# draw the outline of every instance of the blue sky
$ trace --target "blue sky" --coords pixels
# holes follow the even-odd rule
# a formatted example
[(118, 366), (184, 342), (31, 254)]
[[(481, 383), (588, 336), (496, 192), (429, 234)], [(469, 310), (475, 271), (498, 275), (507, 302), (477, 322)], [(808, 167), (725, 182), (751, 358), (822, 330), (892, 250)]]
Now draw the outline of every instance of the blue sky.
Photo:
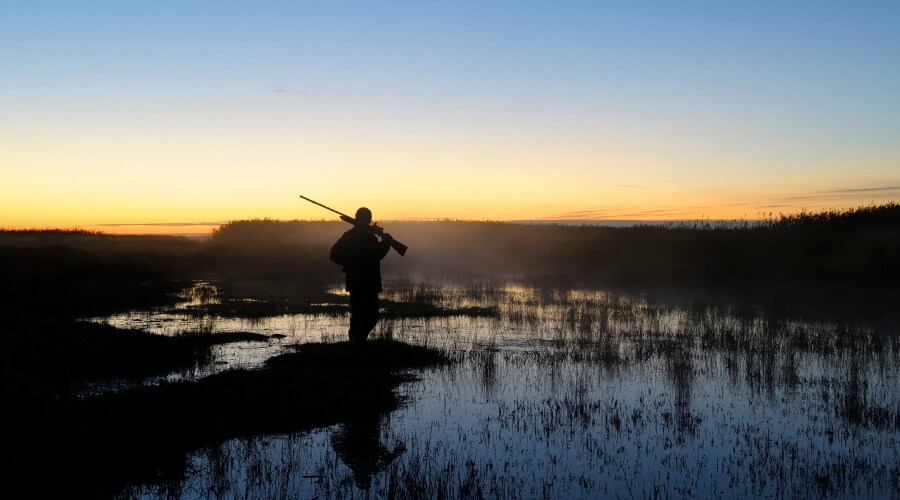
[[(724, 206), (741, 203), (749, 212), (771, 204), (791, 208), (841, 206), (897, 198), (900, 190), (860, 191), (808, 205), (787, 199), (846, 189), (880, 189), (900, 186), (900, 2), (365, 2), (28, 2), (5, 2), (0, 8), (0, 150), (0, 175), (17, 213), (0, 213), (7, 220), (53, 223), (53, 211), (28, 209), (65, 190), (100, 199), (76, 218), (59, 218), (59, 224), (159, 220), (148, 211), (162, 203), (173, 208), (162, 217), (198, 220), (260, 216), (303, 216), (276, 186), (298, 184), (351, 205), (362, 196), (391, 216), (489, 218), (551, 217), (570, 212), (662, 210), (671, 216), (742, 216)], [(407, 194), (418, 185), (435, 195), (411, 195), (411, 207), (388, 201)], [(212, 200), (241, 192), (240, 204), (225, 207)], [(476, 175), (484, 181), (473, 186), (461, 180)], [(503, 186), (514, 192), (494, 195)]]

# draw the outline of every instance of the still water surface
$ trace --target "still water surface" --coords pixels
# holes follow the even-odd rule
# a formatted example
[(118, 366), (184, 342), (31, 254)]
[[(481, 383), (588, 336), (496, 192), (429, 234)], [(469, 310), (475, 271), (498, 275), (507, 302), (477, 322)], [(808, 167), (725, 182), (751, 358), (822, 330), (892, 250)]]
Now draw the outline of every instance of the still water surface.
[[(419, 379), (401, 386), (407, 405), (374, 421), (354, 422), (310, 432), (232, 440), (192, 454), (187, 478), (179, 484), (135, 487), (124, 493), (136, 496), (299, 498), (431, 497), (566, 498), (623, 497), (815, 496), (896, 498), (900, 489), (900, 335), (895, 327), (773, 315), (759, 308), (650, 300), (642, 296), (606, 291), (544, 289), (505, 283), (394, 283), (387, 287), (386, 299), (398, 303), (427, 303), (450, 313), (439, 317), (396, 317), (383, 319), (375, 335), (442, 349), (457, 361), (452, 365), (415, 372)], [(270, 335), (269, 342), (244, 342), (215, 346), (210, 360), (188, 370), (144, 383), (197, 378), (232, 368), (254, 368), (297, 343), (345, 340), (347, 320), (345, 314), (280, 314), (250, 319), (203, 312), (221, 299), (212, 284), (186, 291), (184, 303), (174, 308), (133, 312), (92, 320), (171, 336), (185, 331), (248, 331)], [(452, 315), (471, 306), (495, 311), (491, 316)], [(117, 388), (89, 384), (79, 389), (90, 393)], [(335, 303), (341, 303), (341, 291), (331, 290)]]

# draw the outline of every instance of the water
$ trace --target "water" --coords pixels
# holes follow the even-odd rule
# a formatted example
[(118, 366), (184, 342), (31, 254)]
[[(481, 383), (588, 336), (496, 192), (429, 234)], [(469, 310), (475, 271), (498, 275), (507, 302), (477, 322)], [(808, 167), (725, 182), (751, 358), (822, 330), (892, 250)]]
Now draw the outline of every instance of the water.
[[(353, 422), (311, 432), (233, 440), (191, 454), (185, 479), (176, 485), (136, 486), (125, 493), (136, 496), (309, 498), (398, 497), (598, 498), (603, 497), (837, 496), (896, 498), (900, 483), (900, 376), (898, 331), (892, 326), (844, 323), (773, 315), (757, 308), (652, 301), (644, 297), (607, 291), (543, 289), (504, 283), (399, 283), (389, 284), (385, 298), (396, 303), (428, 303), (449, 312), (477, 306), (497, 311), (492, 317), (448, 316), (384, 319), (375, 335), (442, 349), (457, 361), (452, 365), (415, 372), (419, 380), (399, 387), (409, 403), (399, 410), (370, 422)], [(193, 378), (235, 367), (252, 367), (300, 342), (344, 340), (348, 318), (340, 314), (284, 314), (259, 319), (229, 318), (203, 313), (203, 308), (218, 301), (214, 288), (200, 299), (186, 291), (186, 303), (174, 308), (93, 319), (167, 335), (183, 331), (250, 331), (276, 336), (267, 343), (242, 343), (216, 346), (209, 364), (169, 378)]]

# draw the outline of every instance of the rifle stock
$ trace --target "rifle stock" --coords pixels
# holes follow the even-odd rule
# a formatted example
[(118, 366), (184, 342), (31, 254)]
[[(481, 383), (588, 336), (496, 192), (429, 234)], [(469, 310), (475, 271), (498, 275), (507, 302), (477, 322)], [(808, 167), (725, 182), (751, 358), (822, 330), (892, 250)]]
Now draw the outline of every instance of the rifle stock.
[[(404, 256), (408, 248), (407, 246), (397, 241), (390, 237), (389, 245), (402, 256)], [(383, 228), (382, 228), (375, 223), (367, 227), (376, 235), (383, 238), (385, 233)], [(349, 223), (356, 225), (355, 219), (349, 216), (343, 215), (341, 219)]]
[[(389, 243), (390, 246), (402, 256), (404, 256), (408, 248), (407, 246), (395, 240), (391, 236)], [(383, 237), (384, 233), (383, 228), (379, 227), (377, 223), (370, 226), (375, 234)]]
[(391, 240), (390, 245), (390, 246), (402, 256), (404, 256), (408, 248), (407, 246), (400, 243), (395, 240)]

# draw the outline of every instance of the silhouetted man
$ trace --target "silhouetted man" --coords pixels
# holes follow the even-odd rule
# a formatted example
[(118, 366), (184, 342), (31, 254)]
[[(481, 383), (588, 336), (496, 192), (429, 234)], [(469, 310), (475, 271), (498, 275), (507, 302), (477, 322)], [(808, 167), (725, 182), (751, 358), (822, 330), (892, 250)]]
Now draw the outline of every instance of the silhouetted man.
[(346, 290), (350, 293), (351, 316), (349, 331), (349, 340), (355, 344), (363, 344), (377, 323), (379, 315), (378, 294), (383, 290), (380, 272), (380, 260), (384, 258), (390, 249), (391, 235), (384, 233), (380, 242), (369, 226), (372, 219), (372, 212), (363, 206), (355, 214), (355, 226), (343, 234), (330, 250), (330, 260), (342, 266), (346, 276)]

